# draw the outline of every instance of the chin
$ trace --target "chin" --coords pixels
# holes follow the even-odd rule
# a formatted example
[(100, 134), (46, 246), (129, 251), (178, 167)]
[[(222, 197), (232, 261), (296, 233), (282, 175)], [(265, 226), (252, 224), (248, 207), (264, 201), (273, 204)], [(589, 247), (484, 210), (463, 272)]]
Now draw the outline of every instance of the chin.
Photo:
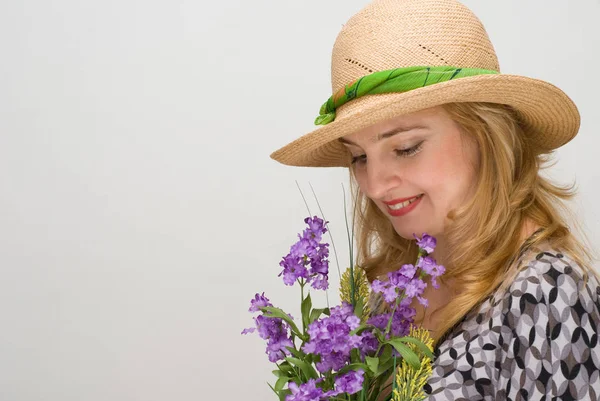
[(439, 230), (437, 230), (433, 227), (429, 227), (424, 225), (418, 224), (420, 225), (409, 226), (395, 227), (396, 233), (401, 237), (408, 240), (415, 240), (414, 234), (420, 237), (425, 233), (434, 237), (437, 237), (439, 233)]
[(422, 232), (427, 232), (419, 229), (411, 230), (405, 226), (400, 229), (395, 229), (396, 233), (401, 237), (407, 240), (414, 240), (415, 238), (413, 234), (416, 234), (417, 236), (421, 236)]

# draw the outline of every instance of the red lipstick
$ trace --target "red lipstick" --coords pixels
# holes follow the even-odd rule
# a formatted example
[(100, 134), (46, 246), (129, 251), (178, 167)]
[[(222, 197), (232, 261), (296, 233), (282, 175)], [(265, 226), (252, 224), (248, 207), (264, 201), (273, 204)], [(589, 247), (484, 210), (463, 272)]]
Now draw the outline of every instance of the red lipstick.
[(423, 196), (422, 194), (417, 196), (417, 199), (408, 205), (399, 209), (395, 210), (389, 207), (389, 206), (415, 198), (416, 197), (399, 199), (387, 202), (384, 202), (387, 206), (388, 204), (387, 211), (391, 216), (397, 217), (405, 215), (415, 209), (418, 206)]
[(405, 198), (401, 198), (390, 201), (382, 201), (387, 205), (393, 205), (409, 200), (421, 195), (416, 195), (414, 196), (413, 196)]

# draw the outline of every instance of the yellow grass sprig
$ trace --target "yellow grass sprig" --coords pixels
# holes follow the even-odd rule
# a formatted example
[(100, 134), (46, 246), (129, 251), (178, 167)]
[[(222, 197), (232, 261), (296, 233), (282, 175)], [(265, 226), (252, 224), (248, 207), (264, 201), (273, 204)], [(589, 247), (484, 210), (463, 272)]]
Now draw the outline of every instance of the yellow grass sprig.
[[(398, 368), (396, 376), (396, 387), (393, 391), (393, 401), (421, 401), (427, 398), (423, 388), (431, 374), (432, 370), (432, 362), (429, 357), (423, 354), (415, 344), (406, 344), (420, 357), (421, 363), (418, 368), (414, 368), (404, 360)], [(423, 328), (417, 328), (413, 326), (410, 330), (409, 336), (413, 337), (422, 341), (433, 353), (433, 340), (430, 336), (429, 331)]]
[[(354, 293), (356, 304), (362, 304), (363, 308), (361, 320), (361, 323), (365, 323), (370, 316), (370, 312), (368, 302), (370, 291), (370, 287), (366, 275), (362, 269), (358, 267), (354, 267), (353, 271), (354, 281)], [(345, 272), (342, 275), (340, 282), (340, 296), (341, 300), (352, 304), (352, 290), (350, 268), (347, 268)]]

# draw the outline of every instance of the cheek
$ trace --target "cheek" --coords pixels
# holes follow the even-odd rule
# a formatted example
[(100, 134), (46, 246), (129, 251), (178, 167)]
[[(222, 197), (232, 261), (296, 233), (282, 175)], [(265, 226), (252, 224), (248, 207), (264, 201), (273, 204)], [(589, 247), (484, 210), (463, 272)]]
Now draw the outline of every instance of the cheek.
[(364, 193), (364, 191), (366, 183), (366, 175), (358, 169), (355, 169), (353, 173), (352, 174), (357, 185), (359, 190)]
[(424, 192), (428, 194), (433, 207), (438, 209), (445, 214), (462, 203), (468, 195), (473, 185), (475, 177), (475, 173), (472, 166), (466, 159), (462, 148), (456, 147), (446, 147), (445, 151), (437, 153), (423, 161), (423, 175), (417, 179)]

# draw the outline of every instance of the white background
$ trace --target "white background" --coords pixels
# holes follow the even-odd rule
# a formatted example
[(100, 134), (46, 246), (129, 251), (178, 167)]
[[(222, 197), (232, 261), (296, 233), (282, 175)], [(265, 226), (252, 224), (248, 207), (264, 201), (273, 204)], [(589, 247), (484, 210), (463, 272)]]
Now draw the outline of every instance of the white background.
[[(294, 181), (298, 182), (316, 212), (309, 185), (313, 186), (332, 229), (342, 268), (347, 262), (342, 187), (348, 180), (344, 169), (312, 169), (281, 166), (268, 157), (272, 151), (311, 129), (320, 106), (330, 95), (330, 50), (343, 22), (367, 3), (363, 0), (245, 1), (110, 0), (98, 1), (52, 0), (4, 0), (0, 10), (0, 401), (159, 400), (275, 400), (265, 381), (273, 382), (263, 343), (256, 335), (240, 336), (241, 329), (253, 325), (247, 309), (255, 292), (264, 292), (277, 305), (298, 316), (299, 290), (282, 285), (278, 263), (303, 227), (307, 211)], [(577, 102), (582, 116), (581, 134), (557, 152), (558, 163), (549, 173), (565, 184), (576, 179), (581, 195), (573, 206), (584, 221), (594, 248), (600, 249), (599, 170), (597, 165), (600, 133), (599, 92), (600, 0), (509, 0), (495, 2), (465, 1), (483, 21), (499, 55), (502, 71), (544, 79), (559, 86)], [(331, 277), (334, 284), (338, 277), (334, 262)], [(329, 299), (337, 304), (337, 295), (331, 290)], [(325, 303), (322, 293), (315, 303)]]

